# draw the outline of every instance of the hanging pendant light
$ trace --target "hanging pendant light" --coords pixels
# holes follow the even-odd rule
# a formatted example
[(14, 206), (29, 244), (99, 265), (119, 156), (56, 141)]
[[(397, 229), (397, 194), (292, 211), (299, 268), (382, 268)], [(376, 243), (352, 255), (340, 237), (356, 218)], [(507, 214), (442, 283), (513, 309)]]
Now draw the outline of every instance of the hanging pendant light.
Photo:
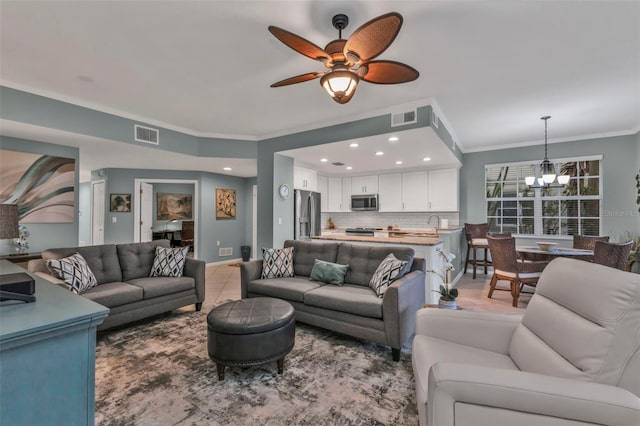
[[(567, 184), (570, 179), (570, 175), (561, 175), (557, 176), (554, 169), (554, 165), (548, 160), (547, 151), (547, 122), (552, 116), (544, 116), (540, 119), (545, 121), (545, 125), (544, 146), (545, 150), (544, 159), (540, 166), (541, 177), (529, 176), (525, 177), (525, 183), (529, 186), (535, 188), (560, 188)], [(557, 184), (553, 184), (556, 182), (557, 177)]]

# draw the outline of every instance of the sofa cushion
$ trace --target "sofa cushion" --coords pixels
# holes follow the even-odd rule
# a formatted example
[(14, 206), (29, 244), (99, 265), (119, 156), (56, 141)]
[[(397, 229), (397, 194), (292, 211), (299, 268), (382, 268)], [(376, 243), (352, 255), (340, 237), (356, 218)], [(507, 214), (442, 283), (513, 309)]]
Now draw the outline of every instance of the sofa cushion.
[(372, 318), (382, 318), (382, 299), (378, 298), (374, 292), (369, 288), (358, 285), (346, 284), (342, 287), (327, 285), (307, 292), (304, 296), (304, 303), (305, 305), (318, 307)]
[(309, 278), (314, 281), (318, 281), (330, 284), (341, 286), (344, 284), (344, 277), (350, 265), (342, 265), (316, 259)]
[(297, 276), (304, 276), (309, 277), (313, 268), (316, 259), (332, 263), (336, 263), (336, 261), (339, 243), (331, 243), (314, 241), (296, 240), (285, 240), (284, 247), (294, 247), (294, 257), (293, 261), (294, 273)]
[(95, 277), (98, 284), (122, 281), (122, 276), (121, 269), (115, 245), (111, 244), (109, 245), (89, 246), (73, 248), (62, 248), (50, 249), (43, 251), (41, 255), (44, 260), (57, 259), (68, 257), (76, 253), (80, 253), (87, 263)]
[(148, 299), (169, 294), (171, 294), (196, 288), (194, 278), (182, 276), (184, 277), (154, 277), (140, 278), (129, 280), (128, 283), (141, 288), (143, 291), (143, 298)]
[(46, 261), (47, 266), (54, 276), (65, 281), (71, 291), (77, 294), (80, 294), (89, 289), (97, 285), (96, 279), (85, 260), (78, 252), (68, 257), (60, 259), (51, 259)]
[(288, 278), (266, 279), (255, 280), (248, 283), (248, 293), (273, 297), (300, 302), (304, 302), (305, 294), (309, 291), (326, 285), (322, 283), (311, 281), (306, 277), (292, 277)]
[(116, 246), (118, 259), (122, 270), (122, 281), (128, 281), (137, 278), (149, 277), (155, 257), (156, 247), (170, 248), (170, 244), (168, 240), (158, 240), (142, 243), (120, 244)]
[(113, 307), (135, 302), (139, 301), (143, 299), (143, 289), (137, 286), (122, 282), (112, 282), (110, 283), (104, 283), (85, 291), (82, 296), (102, 305), (108, 307)]
[(345, 282), (348, 283), (362, 285), (368, 287), (371, 279), (377, 268), (382, 261), (388, 254), (393, 253), (396, 258), (407, 263), (400, 276), (411, 270), (415, 253), (413, 249), (409, 247), (393, 246), (374, 246), (356, 245), (345, 243), (339, 245), (336, 263), (342, 264), (349, 264), (349, 269), (345, 277)]
[(293, 248), (290, 247), (281, 249), (265, 248), (262, 249), (263, 255), (263, 261), (261, 277), (263, 279), (287, 277), (294, 277), (293, 260)]
[(181, 277), (183, 274), (186, 258), (189, 251), (189, 246), (179, 248), (174, 248), (156, 247), (156, 252), (153, 264), (149, 277)]

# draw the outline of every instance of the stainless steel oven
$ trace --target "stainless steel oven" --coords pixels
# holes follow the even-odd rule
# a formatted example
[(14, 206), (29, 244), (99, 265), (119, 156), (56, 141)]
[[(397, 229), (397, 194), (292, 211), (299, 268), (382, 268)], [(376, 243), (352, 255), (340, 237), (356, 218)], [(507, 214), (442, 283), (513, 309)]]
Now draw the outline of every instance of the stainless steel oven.
[(378, 194), (370, 194), (368, 195), (352, 195), (351, 200), (351, 211), (378, 211)]

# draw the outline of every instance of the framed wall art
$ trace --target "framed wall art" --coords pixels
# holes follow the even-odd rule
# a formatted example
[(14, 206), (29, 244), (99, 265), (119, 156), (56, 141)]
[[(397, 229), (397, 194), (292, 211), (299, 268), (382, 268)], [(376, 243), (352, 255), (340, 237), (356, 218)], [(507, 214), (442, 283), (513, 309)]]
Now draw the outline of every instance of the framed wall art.
[(192, 207), (192, 194), (168, 193), (159, 193), (157, 195), (157, 209), (156, 220), (193, 220)]
[(110, 212), (131, 212), (131, 194), (110, 194)]
[(76, 170), (75, 159), (0, 149), (0, 203), (17, 204), (20, 224), (35, 223), (73, 223), (75, 218), (75, 176)]
[(216, 188), (216, 219), (231, 219), (236, 217), (236, 189), (230, 189)]

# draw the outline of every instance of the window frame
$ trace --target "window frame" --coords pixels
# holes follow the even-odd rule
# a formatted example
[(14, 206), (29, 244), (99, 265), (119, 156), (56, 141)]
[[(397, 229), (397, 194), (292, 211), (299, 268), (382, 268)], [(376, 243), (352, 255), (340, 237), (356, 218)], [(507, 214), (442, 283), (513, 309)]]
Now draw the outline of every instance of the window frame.
[[(602, 235), (603, 219), (603, 155), (598, 155), (549, 159), (557, 171), (560, 164), (573, 162), (598, 161), (598, 174), (592, 177), (598, 179), (598, 195), (584, 195), (579, 193), (575, 195), (563, 195), (560, 191), (559, 195), (543, 195), (542, 189), (535, 189), (533, 196), (522, 196), (520, 184), (525, 185), (524, 176), (520, 176), (521, 166), (531, 166), (537, 176), (539, 172), (540, 160), (484, 164), (485, 173), (484, 179), (485, 219), (488, 222), (493, 219), (500, 227), (500, 232), (504, 232), (505, 219), (511, 220), (515, 219), (516, 233), (511, 230), (516, 237), (570, 238), (573, 234), (569, 233), (562, 233), (562, 225), (568, 219), (577, 219), (580, 225), (584, 219), (598, 219), (598, 235)], [(505, 167), (514, 167), (517, 171), (514, 179), (493, 181), (489, 180), (489, 172), (498, 168), (501, 169)], [(598, 209), (598, 217), (582, 216), (581, 209), (584, 201), (596, 200), (599, 202)], [(489, 216), (490, 202), (497, 202), (496, 212), (504, 210), (504, 203), (507, 202), (514, 205), (507, 208), (517, 209), (516, 216), (504, 216), (504, 213)], [(562, 201), (575, 201), (578, 209), (578, 215), (569, 217), (561, 215), (562, 211)], [(544, 234), (543, 220), (548, 218), (556, 219), (558, 223), (558, 234)], [(557, 201), (558, 210), (556, 216), (544, 216), (543, 201)], [(529, 201), (533, 203), (533, 217), (520, 215), (521, 208), (520, 203), (524, 201)], [(521, 233), (522, 219), (530, 219), (533, 218), (533, 233)], [(488, 189), (493, 182), (502, 185), (499, 197), (488, 197)], [(515, 196), (504, 196), (505, 183), (516, 186)], [(577, 169), (577, 176), (572, 176), (571, 181), (577, 181), (578, 188), (580, 188), (580, 182), (583, 178)], [(579, 225), (578, 233), (583, 227)]]

